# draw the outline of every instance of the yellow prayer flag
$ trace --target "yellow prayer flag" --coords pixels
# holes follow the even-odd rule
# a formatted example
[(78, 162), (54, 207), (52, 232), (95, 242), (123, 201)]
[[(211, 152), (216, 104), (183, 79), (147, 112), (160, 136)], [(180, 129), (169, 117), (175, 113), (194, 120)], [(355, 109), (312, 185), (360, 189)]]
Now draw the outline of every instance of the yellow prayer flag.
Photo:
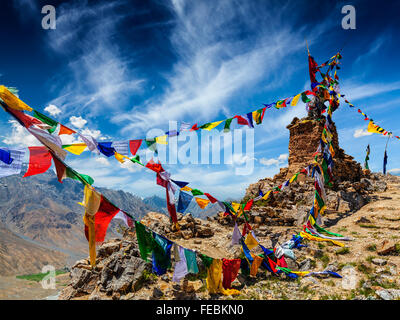
[(0, 97), (7, 105), (9, 107), (16, 110), (20, 111), (24, 110), (28, 111), (32, 111), (33, 109), (26, 104), (8, 90), (4, 85), (0, 85)]
[(268, 191), (262, 198), (263, 200), (267, 200), (269, 195), (270, 194), (272, 190)]
[(376, 129), (380, 126), (375, 125), (372, 120), (370, 120), (368, 126), (367, 130), (368, 132), (377, 133), (382, 133), (380, 132)]
[(221, 293), (225, 295), (233, 295), (240, 294), (239, 290), (233, 289), (226, 289), (223, 287), (222, 280), (223, 269), (222, 268), (222, 260), (220, 259), (213, 259), (213, 260), (210, 266), (207, 271), (207, 278), (206, 280), (207, 288), (210, 294), (217, 294)]
[(87, 145), (83, 143), (77, 143), (79, 144), (65, 145), (63, 146), (63, 150), (64, 149), (68, 151), (73, 154), (78, 155), (79, 155), (86, 149)]
[(291, 106), (296, 106), (301, 96), (301, 92), (300, 94), (296, 95), (293, 99), (291, 103)]
[(201, 209), (205, 209), (205, 208), (210, 202), (211, 201), (207, 199), (203, 199), (201, 198), (195, 197), (195, 199), (197, 203)]
[(250, 275), (255, 277), (259, 268), (263, 261), (263, 258), (259, 256), (254, 256), (253, 259), (253, 261), (251, 265), (250, 271)]
[(185, 191), (189, 191), (188, 192), (192, 191), (192, 188), (191, 188), (187, 186), (184, 187), (179, 190)]
[(239, 210), (240, 205), (241, 204), (232, 202), (231, 205), (235, 212), (236, 213), (238, 213), (238, 208)]
[(298, 174), (293, 175), (290, 179), (289, 182), (290, 183), (291, 183), (296, 179)]
[(245, 243), (250, 251), (252, 249), (257, 246), (258, 246), (259, 243), (258, 242), (254, 237), (250, 231), (247, 236), (245, 240)]
[(131, 160), (129, 158), (116, 152), (115, 151), (114, 155), (117, 160), (121, 163), (124, 163), (125, 161), (125, 159)]
[(91, 186), (85, 185), (84, 194), (85, 213), (89, 215), (90, 216), (94, 216), (97, 212), (100, 206), (101, 200), (101, 194), (94, 190)]
[(225, 120), (221, 120), (223, 121), (218, 121), (211, 123), (205, 128), (202, 129), (209, 131), (217, 126)]
[(167, 135), (163, 135), (163, 136), (156, 137), (155, 139), (156, 143), (161, 144), (167, 145), (168, 143), (167, 139)]

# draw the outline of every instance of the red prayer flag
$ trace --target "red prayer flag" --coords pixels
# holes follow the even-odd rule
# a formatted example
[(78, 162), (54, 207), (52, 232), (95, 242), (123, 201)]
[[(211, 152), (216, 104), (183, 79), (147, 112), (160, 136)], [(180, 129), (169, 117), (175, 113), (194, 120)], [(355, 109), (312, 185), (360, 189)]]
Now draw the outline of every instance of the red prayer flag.
[(206, 197), (212, 202), (210, 203), (214, 203), (218, 201), (217, 199), (216, 199), (208, 193), (204, 193), (204, 195), (208, 196)]
[(43, 124), (43, 122), (42, 122), (36, 118), (35, 118), (20, 111), (9, 108), (8, 107), (6, 111), (12, 114), (20, 123), (22, 125), (27, 128), (28, 128), (35, 124), (38, 125)]
[(192, 126), (192, 128), (188, 131), (195, 131), (200, 129), (197, 127), (197, 122), (196, 124)]
[[(102, 196), (100, 205), (99, 209), (95, 215), (95, 235), (96, 243), (100, 243), (104, 241), (109, 224), (115, 215), (119, 212), (119, 208), (118, 208), (113, 205)], [(88, 228), (85, 224), (85, 235), (88, 241)]]
[(66, 166), (59, 160), (53, 155), (52, 156), (56, 170), (58, 180), (60, 183), (64, 183), (61, 181), (63, 180), (66, 169)]
[(60, 125), (59, 135), (61, 135), (65, 134), (70, 135), (75, 133), (77, 132), (61, 124)]
[(254, 199), (251, 199), (251, 200), (247, 202), (243, 210), (247, 211), (251, 209), (252, 205), (253, 205)]
[(130, 140), (129, 143), (130, 150), (132, 154), (132, 155), (136, 155), (137, 152), (141, 145), (142, 141), (141, 139), (139, 140)]
[(39, 147), (28, 147), (30, 152), (29, 166), (27, 171), (23, 177), (26, 177), (46, 172), (50, 167), (52, 158), (51, 154), (47, 148), (48, 147), (41, 146)]
[(226, 290), (227, 289), (231, 288), (231, 284), (236, 278), (240, 269), (241, 259), (227, 259), (223, 258), (222, 260), (223, 264), (222, 266), (223, 272), (223, 286)]
[(313, 83), (317, 82), (316, 77), (316, 73), (318, 70), (318, 65), (314, 59), (310, 54), (308, 57), (309, 66), (309, 70), (310, 78), (311, 83)]
[(164, 170), (161, 165), (160, 163), (155, 163), (152, 158), (146, 165), (145, 167), (146, 167), (153, 171), (157, 173), (164, 171)]
[(237, 119), (238, 124), (243, 125), (249, 125), (248, 120), (247, 120), (241, 116), (240, 116), (237, 115), (233, 117)]

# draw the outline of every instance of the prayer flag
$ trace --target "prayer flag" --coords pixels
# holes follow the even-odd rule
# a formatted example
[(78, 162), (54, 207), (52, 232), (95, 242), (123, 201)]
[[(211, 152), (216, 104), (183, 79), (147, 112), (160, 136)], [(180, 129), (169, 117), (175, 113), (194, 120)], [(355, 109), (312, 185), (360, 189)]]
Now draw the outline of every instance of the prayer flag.
[(191, 192), (193, 196), (204, 195), (204, 193), (198, 189), (192, 189)]
[(384, 155), (383, 168), (383, 174), (386, 174), (386, 170), (387, 160), (388, 158), (386, 150), (385, 151)]
[(222, 120), (223, 121), (218, 121), (210, 123), (205, 124), (200, 127), (200, 129), (207, 130), (209, 131), (216, 127), (221, 123), (224, 121)]
[(181, 213), (184, 213), (193, 198), (193, 196), (191, 195), (181, 191), (179, 195), (178, 206), (177, 211)]
[(26, 110), (27, 111), (32, 111), (33, 109), (26, 104), (8, 90), (4, 85), (0, 85), (0, 97), (9, 108), (20, 111)]
[(109, 157), (113, 156), (115, 152), (115, 150), (112, 146), (112, 142), (98, 142), (97, 147), (100, 152), (106, 156)]
[(80, 155), (86, 149), (87, 145), (84, 143), (76, 143), (78, 144), (66, 145), (62, 145), (62, 148), (68, 151), (73, 154), (78, 155)]
[(2, 150), (9, 152), (10, 156), (10, 157), (13, 161), (9, 164), (3, 161), (0, 161), (0, 178), (3, 177), (9, 176), (14, 174), (18, 174), (21, 172), (22, 164), (23, 159), (25, 154), (25, 149), (18, 149), (12, 150), (14, 149), (3, 148)]
[(163, 136), (156, 137), (155, 139), (156, 143), (161, 144), (167, 145), (168, 144), (167, 139), (167, 135), (163, 135)]
[(111, 147), (113, 147), (117, 153), (118, 153), (125, 156), (129, 156), (129, 141), (127, 140), (125, 141), (116, 141), (112, 142)]
[(208, 196), (206, 197), (212, 202), (210, 203), (215, 203), (219, 200), (216, 199), (208, 193), (204, 193), (204, 195)]
[(0, 161), (1, 161), (6, 164), (9, 165), (13, 162), (13, 159), (11, 157), (10, 151), (5, 149), (0, 148)]
[(210, 200), (206, 199), (202, 199), (202, 198), (195, 197), (195, 199), (197, 203), (201, 209), (205, 209), (205, 207), (209, 204)]
[(60, 129), (58, 134), (61, 135), (65, 134), (69, 135), (74, 134), (77, 132), (61, 124), (58, 125), (60, 125)]
[(136, 155), (137, 152), (141, 145), (142, 141), (141, 139), (139, 140), (130, 140), (129, 143), (130, 150), (132, 154), (132, 155)]
[(43, 173), (47, 171), (50, 167), (51, 165), (51, 161), (52, 157), (49, 151), (46, 147), (42, 146), (38, 147), (28, 147), (30, 154), (28, 170), (27, 171), (23, 177), (26, 177)]

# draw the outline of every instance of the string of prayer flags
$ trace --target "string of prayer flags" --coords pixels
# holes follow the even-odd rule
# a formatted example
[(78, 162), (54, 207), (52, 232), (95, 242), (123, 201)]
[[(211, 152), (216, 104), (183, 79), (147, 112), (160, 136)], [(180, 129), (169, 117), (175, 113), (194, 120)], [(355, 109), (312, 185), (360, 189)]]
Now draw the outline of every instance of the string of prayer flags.
[[(20, 173), (22, 168), (22, 163), (25, 153), (25, 149), (13, 149), (1, 148), (0, 152), (3, 151), (8, 152), (10, 156), (9, 156), (12, 161), (7, 161), (7, 155), (6, 157), (6, 161), (0, 161), (0, 178)], [(9, 162), (11, 163), (6, 163)]]
[(52, 157), (49, 151), (46, 147), (42, 146), (37, 146), (39, 147), (28, 147), (29, 151), (29, 162), (28, 169), (24, 176), (22, 177), (26, 177), (43, 173), (47, 171), (50, 168), (51, 164)]
[(23, 110), (27, 111), (31, 111), (34, 110), (22, 101), (16, 96), (7, 89), (4, 85), (0, 85), (0, 97), (8, 107), (18, 111), (23, 111)]
[(211, 201), (207, 199), (203, 199), (201, 198), (195, 197), (195, 199), (197, 203), (201, 209), (205, 209), (210, 202)]
[(179, 195), (177, 211), (181, 213), (184, 213), (189, 205), (191, 201), (193, 198), (193, 196), (187, 193), (181, 191)]
[(129, 143), (129, 147), (132, 155), (136, 155), (137, 152), (141, 145), (142, 141), (141, 139), (139, 140), (130, 140)]

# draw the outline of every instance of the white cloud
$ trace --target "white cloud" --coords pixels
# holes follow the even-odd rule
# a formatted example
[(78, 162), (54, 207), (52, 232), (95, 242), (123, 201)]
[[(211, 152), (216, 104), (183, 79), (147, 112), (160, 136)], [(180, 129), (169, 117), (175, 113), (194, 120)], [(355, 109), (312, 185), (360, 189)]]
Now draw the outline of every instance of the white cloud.
[(44, 110), (50, 114), (50, 115), (55, 116), (61, 113), (61, 110), (56, 106), (52, 104), (51, 104), (47, 106)]
[(69, 120), (70, 120), (71, 124), (75, 127), (79, 129), (82, 129), (85, 125), (88, 122), (80, 116), (79, 117), (73, 116), (71, 116)]
[(279, 157), (275, 159), (273, 158), (270, 159), (262, 158), (259, 160), (260, 163), (266, 166), (279, 165), (286, 162), (288, 158), (288, 154), (280, 154)]
[(12, 127), (11, 132), (8, 137), (4, 137), (6, 138), (2, 140), (5, 144), (10, 145), (22, 147), (33, 146), (42, 146), (42, 144), (32, 135), (23, 127), (15, 120), (9, 120), (9, 124), (10, 123)]
[(91, 136), (95, 139), (98, 140), (102, 138), (101, 131), (99, 130), (93, 130), (86, 128), (82, 130), (79, 132), (83, 135), (87, 136)]
[(362, 128), (358, 129), (357, 128), (354, 132), (353, 137), (356, 138), (360, 138), (360, 137), (372, 135), (372, 133)]
[(115, 35), (119, 33), (119, 25), (126, 18), (133, 15), (141, 14), (141, 10), (121, 10), (122, 6), (126, 5), (126, 1), (106, 1), (90, 4), (86, 1), (76, 1), (68, 3), (64, 3), (57, 7), (57, 29), (48, 34), (48, 44), (50, 48), (66, 57), (68, 68), (54, 82), (54, 87), (60, 91), (59, 97), (51, 102), (64, 106), (63, 109), (73, 113), (84, 108), (93, 116), (107, 109), (120, 109), (133, 94), (142, 90), (143, 79), (136, 76), (136, 69), (132, 67), (132, 56), (128, 59), (122, 56), (120, 47), (115, 39)]
[(105, 166), (109, 166), (110, 164), (107, 158), (103, 157), (99, 157), (95, 158), (95, 161)]
[(387, 171), (390, 173), (396, 174), (400, 173), (400, 168), (394, 168)]
[(353, 103), (358, 100), (371, 97), (385, 93), (400, 90), (400, 81), (384, 83), (359, 83), (355, 81), (344, 81), (341, 85), (341, 93), (345, 95), (346, 99)]
[[(111, 120), (116, 123), (127, 123), (121, 133), (132, 133), (165, 123), (165, 110), (168, 110), (168, 119), (179, 120), (192, 116), (195, 109), (196, 120), (210, 120), (224, 109), (240, 90), (251, 89), (256, 83), (283, 83), (288, 76), (279, 78), (282, 73), (282, 64), (289, 56), (299, 50), (304, 50), (304, 42), (301, 29), (292, 30), (281, 23), (287, 18), (280, 12), (274, 12), (272, 8), (269, 12), (260, 13), (251, 1), (233, 5), (231, 1), (220, 1), (209, 3), (198, 1), (187, 2), (179, 1), (172, 1), (171, 9), (175, 19), (175, 26), (171, 33), (170, 40), (178, 59), (171, 72), (165, 76), (168, 85), (162, 95), (150, 99), (142, 105), (134, 107), (131, 112), (117, 115)], [(327, 28), (322, 24), (312, 36), (316, 37)], [(244, 41), (242, 34), (243, 30), (249, 31)]]

